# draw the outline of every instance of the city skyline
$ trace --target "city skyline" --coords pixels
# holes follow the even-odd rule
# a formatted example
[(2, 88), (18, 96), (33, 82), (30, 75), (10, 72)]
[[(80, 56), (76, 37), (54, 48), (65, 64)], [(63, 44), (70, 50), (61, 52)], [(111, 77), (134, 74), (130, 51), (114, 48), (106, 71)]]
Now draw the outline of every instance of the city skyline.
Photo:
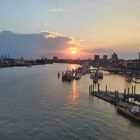
[[(129, 59), (136, 59), (139, 51), (140, 41), (139, 42), (140, 32), (140, 18), (139, 11), (140, 1), (136, 0), (133, 1), (129, 0), (79, 0), (75, 1), (57, 0), (48, 1), (44, 0), (32, 0), (28, 1), (26, 0), (22, 1), (16, 0), (11, 1), (9, 0), (4, 1), (0, 1), (0, 16), (1, 20), (0, 25), (1, 37), (3, 30), (7, 30), (20, 35), (24, 34), (28, 35), (35, 34), (39, 36), (45, 35), (46, 39), (51, 39), (51, 44), (47, 43), (46, 48), (41, 48), (39, 43), (36, 50), (34, 50), (27, 45), (24, 51), (25, 55), (28, 55), (29, 51), (32, 50), (35, 52), (37, 57), (41, 55), (47, 55), (48, 57), (56, 55), (59, 57), (78, 58), (91, 58), (95, 54), (105, 55), (104, 54), (110, 55), (116, 51), (120, 58)], [(9, 53), (12, 55), (16, 51), (20, 55), (24, 55), (22, 50), (20, 47), (16, 50), (10, 48), (6, 49), (0, 41), (1, 53)], [(49, 45), (54, 47), (53, 49), (48, 47)], [(34, 43), (32, 41), (31, 47)], [(59, 45), (55, 46), (57, 42)], [(29, 56), (33, 57), (30, 53)], [(23, 44), (19, 45), (23, 47)], [(75, 53), (71, 53), (75, 51)]]

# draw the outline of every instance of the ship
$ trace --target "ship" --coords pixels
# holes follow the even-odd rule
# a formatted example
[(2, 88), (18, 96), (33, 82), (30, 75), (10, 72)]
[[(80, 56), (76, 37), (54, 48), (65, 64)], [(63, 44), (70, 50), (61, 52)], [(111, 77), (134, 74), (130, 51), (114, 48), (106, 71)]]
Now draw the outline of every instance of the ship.
[(73, 72), (70, 70), (65, 70), (67, 71), (63, 74), (62, 79), (62, 81), (72, 81), (73, 79)]
[(140, 106), (133, 104), (131, 104), (123, 102), (124, 103), (118, 103), (117, 108), (117, 112), (121, 113), (123, 115), (132, 120), (137, 121), (140, 123)]

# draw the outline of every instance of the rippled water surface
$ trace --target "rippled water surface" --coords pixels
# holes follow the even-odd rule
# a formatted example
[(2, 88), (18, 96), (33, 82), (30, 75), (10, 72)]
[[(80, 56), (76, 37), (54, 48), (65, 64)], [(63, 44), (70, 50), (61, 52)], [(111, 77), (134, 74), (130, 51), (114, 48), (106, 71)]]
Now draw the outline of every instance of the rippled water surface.
[[(0, 69), (0, 140), (47, 140), (45, 139), (54, 140), (94, 140), (140, 140), (140, 124), (131, 121), (116, 113), (116, 110), (114, 106), (95, 97), (89, 97), (88, 91), (88, 87), (92, 82), (88, 74), (84, 76), (78, 81), (73, 81), (69, 83), (61, 81), (61, 78), (57, 78), (57, 72), (60, 71), (60, 72), (65, 71), (68, 67), (75, 68), (77, 65), (59, 64), (52, 64), (54, 65), (35, 66), (31, 68), (24, 67), (16, 68), (8, 68)], [(131, 87), (131, 84), (126, 82), (124, 78), (120, 76), (112, 75), (106, 73), (103, 80), (100, 81), (102, 90), (107, 83), (109, 90), (116, 90), (123, 91), (123, 89), (127, 87)], [(140, 92), (140, 88), (137, 84), (137, 92)]]

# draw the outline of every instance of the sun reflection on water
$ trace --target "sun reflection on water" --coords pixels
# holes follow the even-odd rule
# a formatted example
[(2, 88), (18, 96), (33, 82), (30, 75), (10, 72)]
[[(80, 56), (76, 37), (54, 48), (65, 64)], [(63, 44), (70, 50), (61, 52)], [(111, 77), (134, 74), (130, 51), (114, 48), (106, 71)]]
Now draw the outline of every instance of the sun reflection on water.
[(79, 99), (79, 95), (76, 82), (75, 79), (72, 83), (71, 93), (70, 94), (68, 98), (69, 105), (70, 104), (76, 104)]
[[(74, 70), (77, 69), (80, 66), (76, 64), (72, 64), (68, 66), (70, 70), (74, 69)], [(75, 82), (75, 81), (74, 81)], [(75, 83), (76, 84), (76, 83)]]

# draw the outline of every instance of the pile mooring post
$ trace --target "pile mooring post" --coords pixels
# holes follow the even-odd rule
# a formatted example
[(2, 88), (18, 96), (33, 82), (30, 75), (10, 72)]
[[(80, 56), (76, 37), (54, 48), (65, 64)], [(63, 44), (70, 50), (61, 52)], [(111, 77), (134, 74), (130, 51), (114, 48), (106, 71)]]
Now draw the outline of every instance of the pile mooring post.
[(129, 102), (129, 94), (130, 88), (128, 88), (128, 99), (127, 99)]
[(90, 88), (90, 84), (89, 87), (89, 96), (91, 93)]
[(100, 84), (98, 82), (98, 94), (100, 91)]
[(133, 94), (133, 85), (132, 87), (132, 96)]
[(115, 102), (116, 100), (116, 89), (114, 93), (115, 95)]
[(118, 101), (118, 95), (119, 93), (116, 89), (114, 95), (115, 93), (115, 101)]
[(134, 94), (136, 94), (136, 86), (134, 86)]
[(135, 98), (136, 90), (136, 86), (134, 86), (134, 101), (135, 103)]
[(117, 91), (117, 102), (119, 99), (119, 91)]
[(107, 88), (107, 84), (105, 90), (107, 94), (107, 90), (109, 90)]
[(134, 91), (133, 93), (134, 87), (132, 85), (132, 93), (131, 102), (133, 102), (134, 96)]
[(94, 93), (94, 84), (92, 84), (93, 90)]
[(60, 72), (58, 72), (58, 79), (60, 76)]
[(62, 77), (64, 74), (64, 72), (62, 72)]
[(124, 89), (124, 95), (123, 99), (125, 102), (126, 98), (126, 89)]

